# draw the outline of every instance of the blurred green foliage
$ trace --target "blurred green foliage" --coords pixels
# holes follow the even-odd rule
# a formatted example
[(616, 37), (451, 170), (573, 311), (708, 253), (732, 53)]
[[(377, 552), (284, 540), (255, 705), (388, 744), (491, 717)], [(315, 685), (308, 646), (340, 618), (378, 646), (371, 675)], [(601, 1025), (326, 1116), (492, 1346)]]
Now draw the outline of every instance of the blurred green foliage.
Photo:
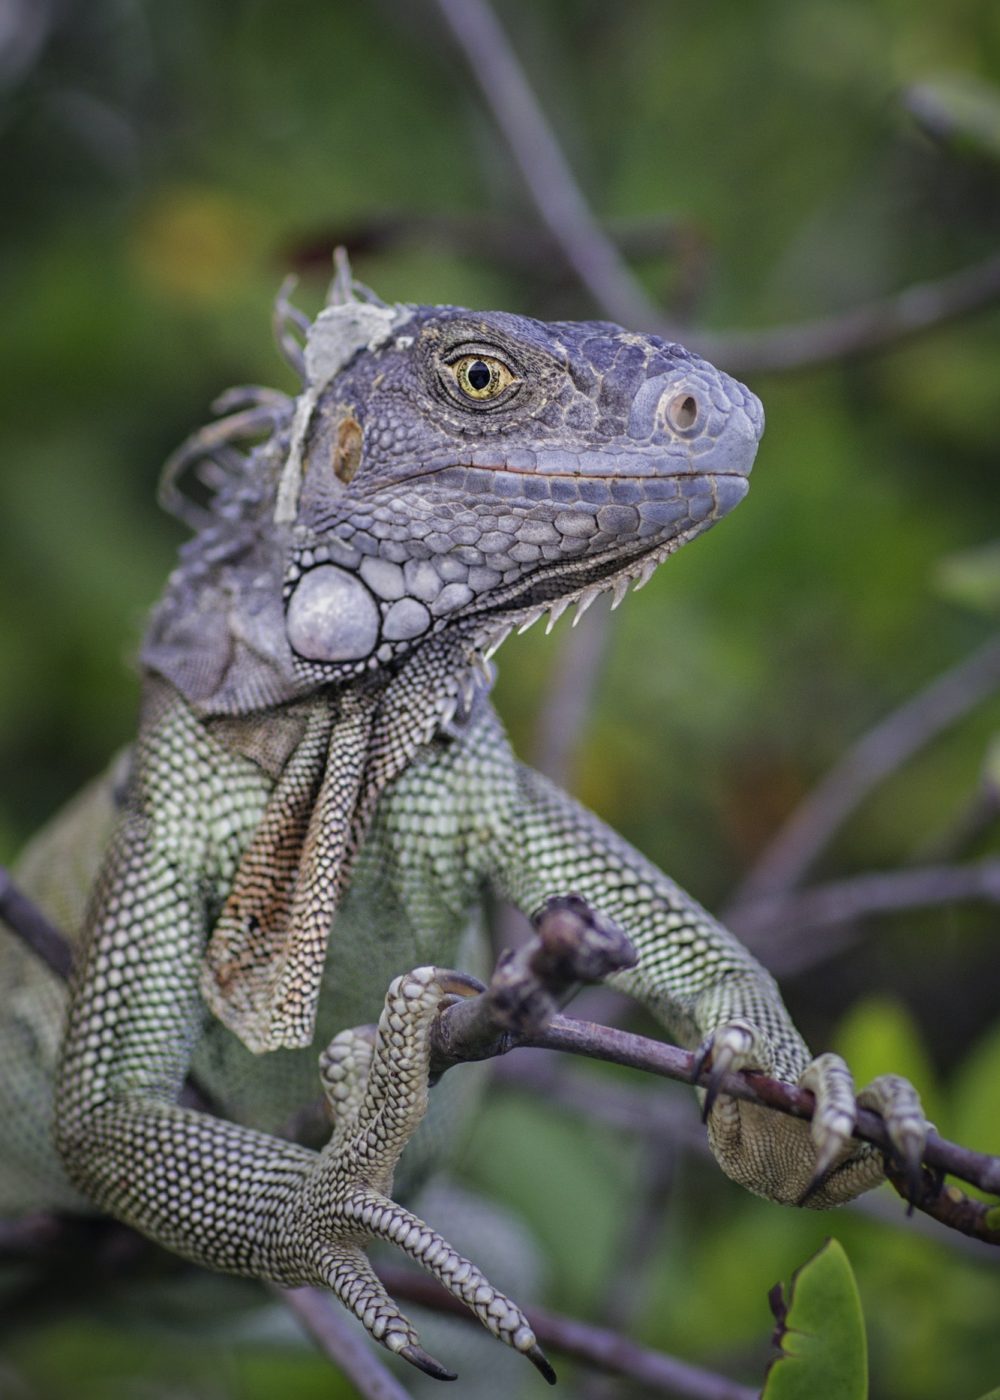
[[(353, 241), (355, 272), (387, 298), (502, 306), (542, 316), (595, 314), (554, 256), (537, 266), (535, 221), (507, 154), (428, 0), (345, 3), (181, 0), (10, 0), (0, 39), (0, 140), (3, 149), (0, 550), (0, 855), (5, 857), (133, 731), (136, 687), (128, 662), (182, 534), (152, 503), (159, 464), (231, 382), (292, 383), (269, 342), (269, 303), (290, 265), (302, 269), (301, 305), (319, 305), (331, 241)], [(583, 798), (707, 903), (717, 907), (781, 818), (862, 730), (983, 639), (996, 611), (995, 548), (998, 496), (1000, 316), (993, 310), (868, 360), (790, 376), (750, 376), (770, 420), (748, 503), (696, 548), (682, 553), (618, 613), (575, 784)], [(711, 6), (593, 0), (496, 0), (499, 13), (601, 217), (662, 222), (664, 254), (644, 254), (637, 269), (668, 309), (721, 329), (801, 319), (954, 270), (995, 248), (1000, 214), (995, 118), (1000, 69), (1000, 9), (993, 0), (723, 0)], [(643, 1339), (759, 1384), (769, 1354), (767, 1292), (835, 1231), (854, 1263), (867, 1319), (875, 1400), (971, 1398), (1000, 1379), (997, 1260), (910, 1224), (843, 1212), (831, 1219), (758, 1202), (684, 1154), (642, 1288)], [(970, 1146), (1000, 1152), (995, 912), (959, 907), (879, 920), (852, 947), (786, 984), (788, 1002), (812, 1044), (844, 1050), (862, 1070), (901, 1070), (925, 1086), (937, 1122)], [(466, 1180), (518, 1208), (551, 1255), (551, 1304), (599, 1319), (615, 1246), (640, 1176), (640, 1144), (518, 1095), (499, 1095), (460, 1167)], [(0, 1391), (18, 1396), (239, 1398), (346, 1394), (324, 1364), (280, 1336), (175, 1343), (128, 1312), (95, 1323), (45, 1314), (0, 1351)], [(1000, 718), (993, 702), (923, 752), (867, 803), (819, 873), (894, 868), (948, 828), (976, 788)], [(538, 629), (503, 650), (498, 698), (521, 752), (531, 752), (534, 720), (563, 632), (546, 641)], [(429, 215), (515, 220), (509, 259), (470, 222), (456, 237), (418, 232)], [(996, 832), (985, 832), (972, 854), (996, 850)]]

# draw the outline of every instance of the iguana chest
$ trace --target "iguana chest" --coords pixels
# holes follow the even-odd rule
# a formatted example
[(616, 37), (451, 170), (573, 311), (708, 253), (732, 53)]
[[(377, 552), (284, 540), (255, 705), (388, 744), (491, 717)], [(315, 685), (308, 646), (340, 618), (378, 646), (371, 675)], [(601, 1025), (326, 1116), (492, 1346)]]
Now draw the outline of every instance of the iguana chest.
[(430, 744), (382, 796), (353, 864), (347, 889), (330, 925), (313, 1043), (305, 1049), (279, 1049), (255, 1055), (216, 1017), (208, 1017), (193, 1062), (193, 1071), (206, 1089), (225, 1103), (231, 1116), (250, 1125), (275, 1132), (319, 1095), (317, 1055), (339, 1029), (376, 1021), (390, 980), (401, 972), (423, 964), (460, 967), (470, 972), (482, 972), (486, 962), (479, 904), (490, 828), (500, 817), (496, 788), (489, 785), (460, 742)]

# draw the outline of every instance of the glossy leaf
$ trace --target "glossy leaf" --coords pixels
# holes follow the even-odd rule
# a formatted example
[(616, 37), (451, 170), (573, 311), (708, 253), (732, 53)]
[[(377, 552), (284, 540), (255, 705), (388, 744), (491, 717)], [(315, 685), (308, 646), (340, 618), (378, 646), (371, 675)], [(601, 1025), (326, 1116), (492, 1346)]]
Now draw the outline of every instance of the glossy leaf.
[(830, 1238), (808, 1262), (794, 1273), (786, 1295), (778, 1284), (772, 1295), (772, 1306), (778, 1319), (778, 1340), (782, 1353), (769, 1370), (762, 1400), (855, 1400), (866, 1400), (868, 1393), (867, 1341), (859, 1294), (851, 1266), (839, 1241)]

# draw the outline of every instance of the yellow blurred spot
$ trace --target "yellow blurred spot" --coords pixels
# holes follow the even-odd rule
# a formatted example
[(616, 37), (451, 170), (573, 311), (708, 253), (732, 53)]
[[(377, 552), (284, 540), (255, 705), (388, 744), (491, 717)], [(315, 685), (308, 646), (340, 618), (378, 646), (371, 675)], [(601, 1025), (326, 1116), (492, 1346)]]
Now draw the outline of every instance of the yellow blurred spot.
[(159, 192), (141, 211), (131, 236), (131, 252), (140, 275), (162, 294), (192, 302), (224, 300), (246, 282), (257, 261), (257, 246), (252, 234), (255, 223), (254, 212), (229, 196), (205, 189), (177, 187)]

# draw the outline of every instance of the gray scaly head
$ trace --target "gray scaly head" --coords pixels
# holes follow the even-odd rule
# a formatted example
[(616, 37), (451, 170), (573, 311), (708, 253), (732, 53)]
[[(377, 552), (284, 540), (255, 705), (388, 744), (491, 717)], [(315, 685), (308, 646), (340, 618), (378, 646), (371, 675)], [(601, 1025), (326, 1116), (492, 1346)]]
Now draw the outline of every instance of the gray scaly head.
[[(574, 599), (585, 607), (606, 587), (620, 600), (631, 581), (642, 584), (665, 556), (712, 524), (743, 498), (764, 421), (759, 401), (743, 386), (678, 346), (599, 323), (543, 323), (507, 313), (476, 313), (457, 308), (400, 307), (380, 346), (356, 357), (318, 394), (302, 452), (302, 478), (285, 583), (286, 627), (298, 674), (323, 683), (397, 667), (414, 649), (446, 633), (469, 653), (493, 651), (514, 626), (524, 627), (549, 609), (555, 619)], [(337, 307), (322, 314), (319, 321), (345, 314)]]

